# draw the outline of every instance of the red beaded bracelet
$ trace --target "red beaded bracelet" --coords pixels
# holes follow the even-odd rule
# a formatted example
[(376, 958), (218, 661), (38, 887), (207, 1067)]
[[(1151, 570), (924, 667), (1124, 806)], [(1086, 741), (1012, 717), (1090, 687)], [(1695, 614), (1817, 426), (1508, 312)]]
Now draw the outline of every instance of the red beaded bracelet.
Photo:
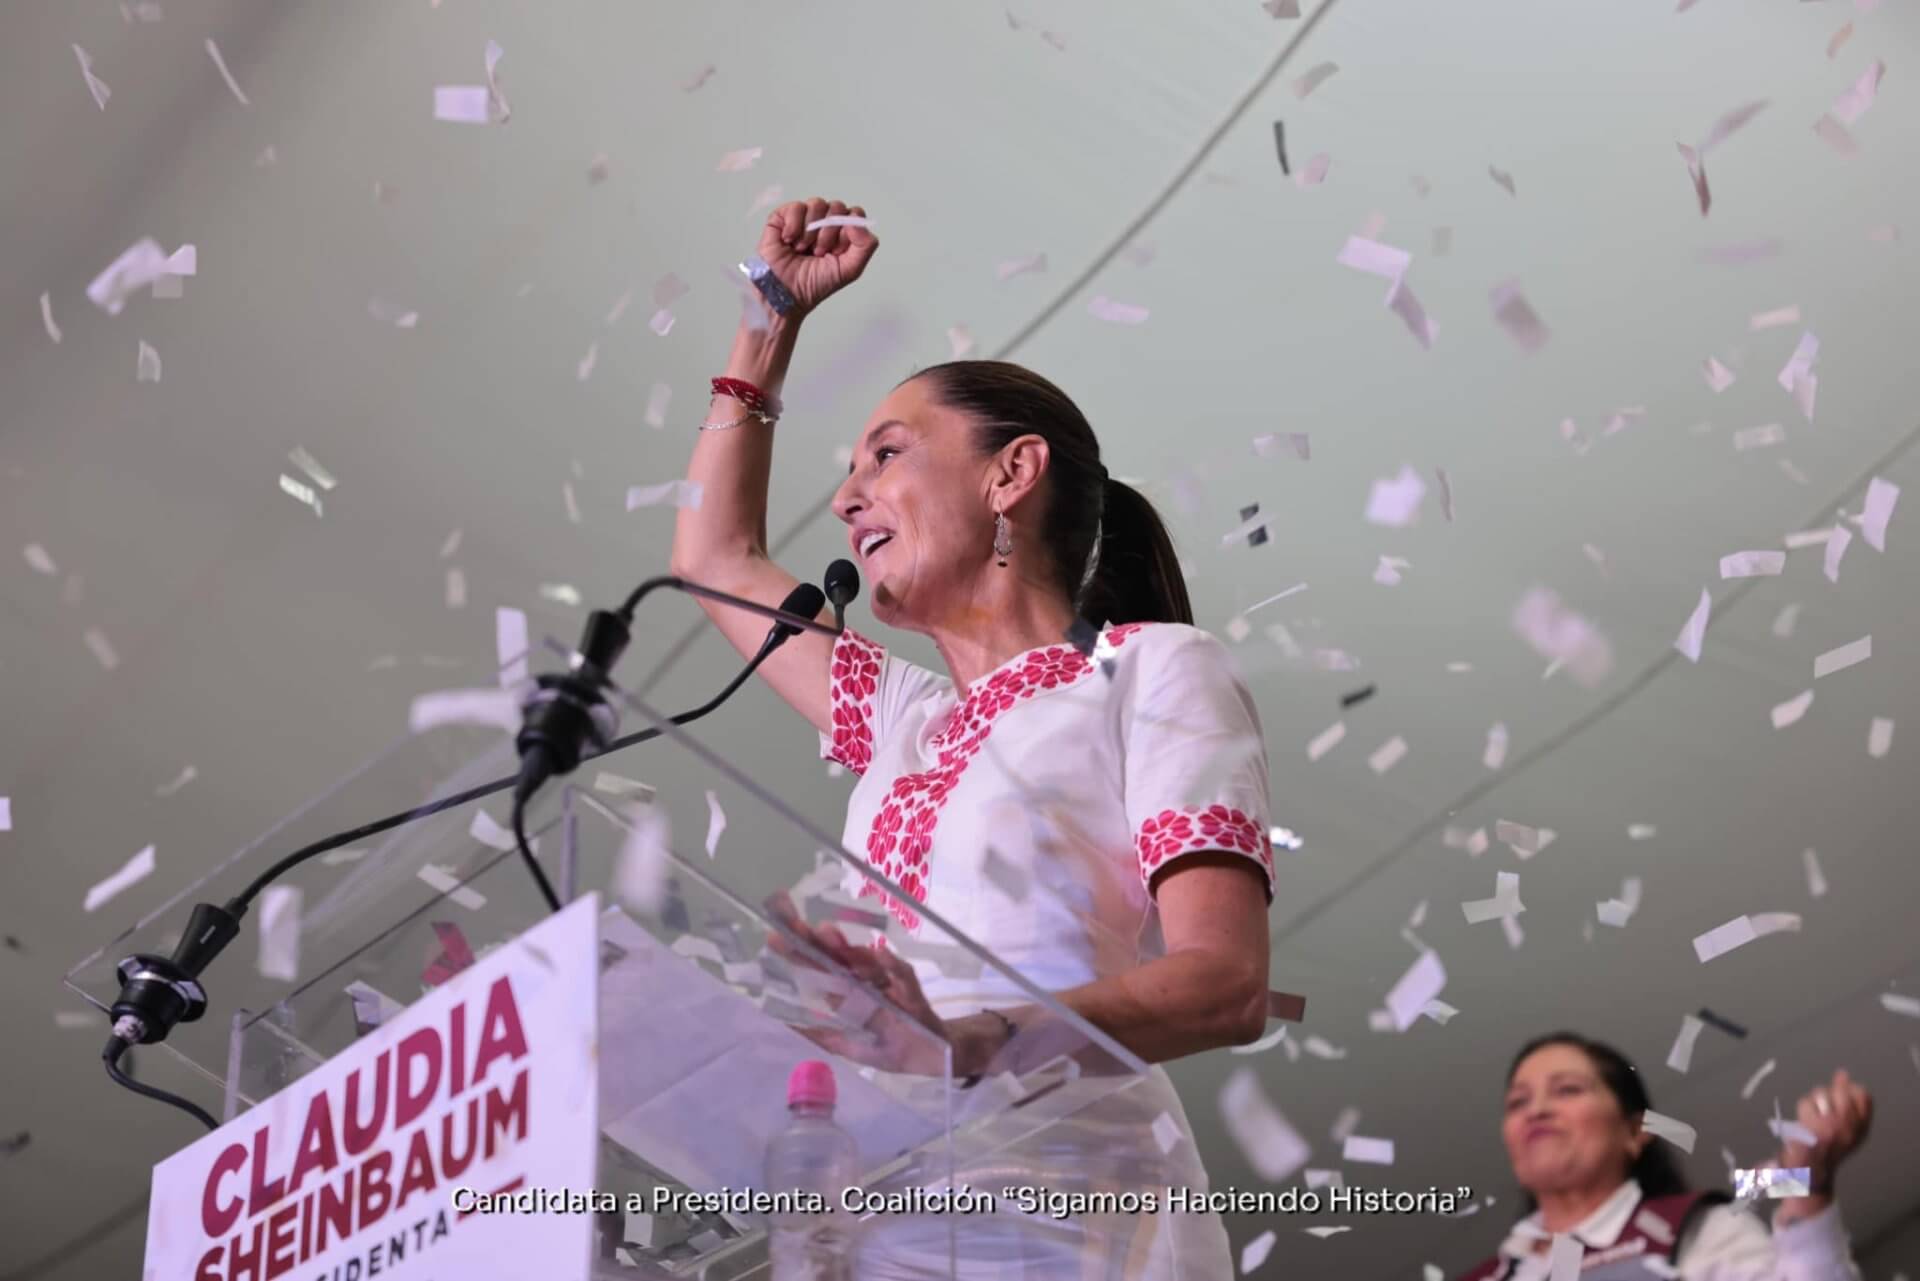
[(781, 411), (778, 400), (746, 380), (720, 376), (711, 381), (712, 393), (715, 397), (726, 396), (734, 399), (753, 412), (777, 417)]

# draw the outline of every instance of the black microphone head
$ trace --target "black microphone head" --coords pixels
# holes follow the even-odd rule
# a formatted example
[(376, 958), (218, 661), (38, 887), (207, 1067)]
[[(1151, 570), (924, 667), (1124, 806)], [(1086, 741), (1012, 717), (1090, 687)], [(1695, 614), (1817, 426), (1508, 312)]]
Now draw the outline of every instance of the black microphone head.
[[(814, 619), (826, 605), (826, 596), (819, 587), (809, 583), (798, 583), (778, 607), (784, 612), (808, 619)], [(798, 634), (800, 630), (790, 624), (777, 622), (774, 627), (783, 639)]]
[(856, 568), (848, 559), (835, 559), (825, 570), (824, 583), (827, 597), (843, 609), (858, 596), (860, 588), (860, 579)]

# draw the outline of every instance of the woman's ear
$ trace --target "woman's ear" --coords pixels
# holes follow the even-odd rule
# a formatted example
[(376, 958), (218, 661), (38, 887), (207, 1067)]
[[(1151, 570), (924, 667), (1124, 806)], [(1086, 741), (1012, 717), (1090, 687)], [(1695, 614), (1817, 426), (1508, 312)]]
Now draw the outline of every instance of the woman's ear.
[(998, 452), (989, 474), (990, 497), (997, 510), (1009, 510), (1037, 489), (1050, 459), (1050, 450), (1044, 438), (1036, 434), (1028, 434), (1011, 441)]

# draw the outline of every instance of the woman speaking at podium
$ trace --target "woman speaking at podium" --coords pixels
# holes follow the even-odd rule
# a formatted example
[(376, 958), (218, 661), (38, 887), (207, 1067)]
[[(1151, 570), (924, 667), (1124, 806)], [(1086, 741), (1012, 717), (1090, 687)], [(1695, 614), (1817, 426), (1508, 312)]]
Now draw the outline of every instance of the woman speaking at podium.
[[(882, 904), (912, 938), (921, 906), (940, 915), (1150, 1064), (1257, 1039), (1267, 1018), (1268, 909), (1273, 893), (1267, 759), (1256, 710), (1222, 643), (1196, 627), (1170, 537), (1147, 499), (1106, 472), (1092, 428), (1073, 402), (1045, 378), (1007, 362), (959, 361), (926, 369), (897, 386), (870, 415), (833, 502), (880, 624), (929, 636), (948, 670), (924, 670), (860, 634), (794, 636), (758, 670), (821, 734), (822, 754), (861, 776), (849, 800), (844, 840), (911, 896)], [(780, 390), (804, 317), (862, 275), (878, 245), (869, 227), (860, 208), (817, 199), (786, 204), (771, 215), (747, 269), (768, 304), (764, 326), (744, 319), (688, 465), (704, 501), (678, 512), (672, 572), (777, 607), (797, 580), (769, 559), (764, 527)], [(990, 1232), (966, 1227), (961, 1274), (1008, 1278), (1231, 1278), (1228, 1242), (1217, 1214), (1142, 1214), (1116, 1233), (1064, 1222), (1050, 1232), (1008, 1215)], [(955, 1077), (971, 1077), (1015, 1059), (1022, 1025), (1042, 1012), (997, 975), (952, 975), (886, 948), (856, 947), (828, 926), (811, 938), (951, 1045)], [(1085, 1163), (1131, 1170), (1141, 1189), (1207, 1188), (1188, 1122), (1163, 1068), (1092, 1107), (1083, 1132), (1103, 1136)], [(765, 619), (708, 605), (710, 619), (745, 656), (760, 648)], [(879, 1242), (861, 1275), (911, 1276), (946, 1268)]]

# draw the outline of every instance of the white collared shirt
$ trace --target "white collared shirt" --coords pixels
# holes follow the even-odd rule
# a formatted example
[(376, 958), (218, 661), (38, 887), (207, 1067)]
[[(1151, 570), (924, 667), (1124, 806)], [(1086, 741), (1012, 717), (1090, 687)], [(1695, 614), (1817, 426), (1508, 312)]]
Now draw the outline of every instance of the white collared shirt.
[[(1753, 1212), (1739, 1205), (1717, 1205), (1705, 1211), (1677, 1259), (1678, 1281), (1862, 1281), (1836, 1206), (1772, 1232)], [(1570, 1233), (1590, 1252), (1604, 1251), (1616, 1243), (1642, 1201), (1640, 1186), (1631, 1178)], [(1518, 1261), (1509, 1281), (1547, 1281), (1550, 1275), (1547, 1252), (1535, 1244), (1552, 1241), (1537, 1212), (1517, 1225), (1500, 1248), (1501, 1255)]]

